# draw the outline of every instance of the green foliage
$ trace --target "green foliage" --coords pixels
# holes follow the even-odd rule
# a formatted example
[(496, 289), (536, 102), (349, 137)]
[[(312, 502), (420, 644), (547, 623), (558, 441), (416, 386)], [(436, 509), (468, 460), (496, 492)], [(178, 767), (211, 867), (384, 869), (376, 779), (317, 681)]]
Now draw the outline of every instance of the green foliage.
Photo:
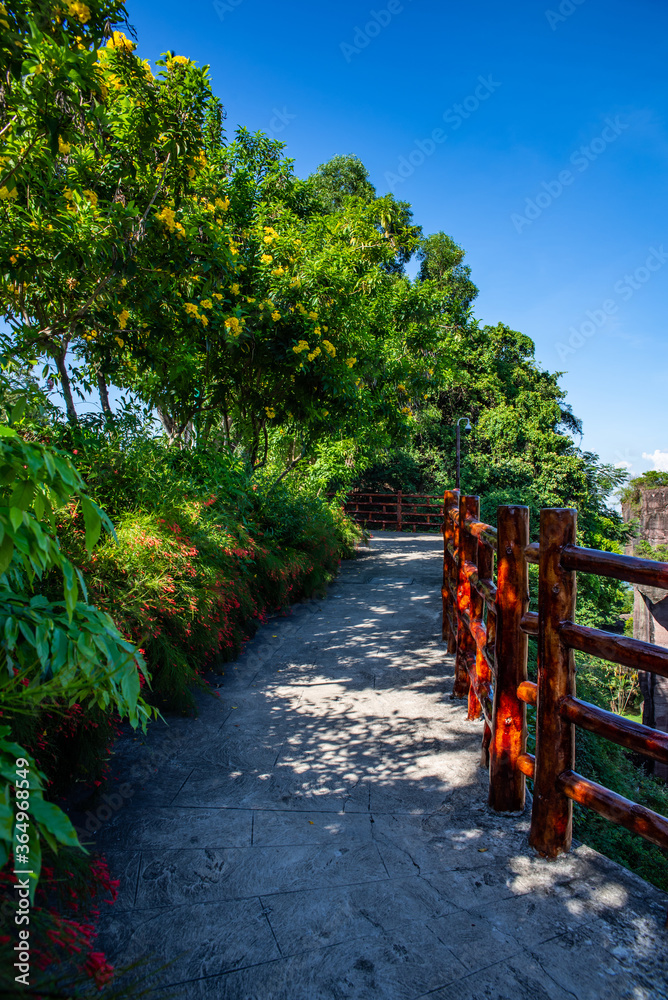
[(366, 203), (371, 203), (376, 197), (376, 191), (369, 179), (369, 172), (359, 158), (353, 155), (337, 155), (326, 163), (320, 165), (310, 179), (313, 188), (325, 211), (336, 211), (343, 208), (346, 198), (357, 198)]
[[(134, 725), (145, 724), (151, 712), (140, 697), (139, 675), (144, 663), (134, 647), (123, 639), (111, 617), (78, 600), (80, 589), (87, 596), (82, 574), (63, 553), (56, 529), (57, 518), (66, 504), (75, 504), (81, 512), (84, 551), (91, 555), (104, 527), (112, 531), (109, 519), (84, 491), (82, 479), (66, 456), (41, 444), (25, 442), (13, 428), (0, 424), (0, 656), (3, 718), (11, 723), (14, 716), (38, 714), (47, 705), (83, 703), (117, 711)], [(3, 809), (0, 866), (4, 864), (12, 847), (18, 852), (17, 828), (9, 821), (16, 810), (15, 787), (17, 760), (25, 760), (35, 834), (29, 839), (30, 859), (35, 881), (39, 876), (42, 839), (55, 850), (59, 842), (73, 847), (78, 842), (63, 811), (43, 799), (44, 777), (28, 751), (10, 738), (11, 726), (3, 726), (0, 736), (0, 802)], [(11, 421), (19, 423), (23, 416), (22, 401), (11, 406)], [(53, 599), (38, 590), (48, 585), (61, 599)]]

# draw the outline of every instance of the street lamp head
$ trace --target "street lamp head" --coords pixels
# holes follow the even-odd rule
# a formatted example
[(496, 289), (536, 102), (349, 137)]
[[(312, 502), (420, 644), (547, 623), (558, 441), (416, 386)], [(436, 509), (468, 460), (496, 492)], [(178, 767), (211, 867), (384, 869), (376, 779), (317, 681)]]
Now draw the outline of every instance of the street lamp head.
[(473, 429), (469, 418), (463, 416), (458, 418), (455, 425), (459, 428), (464, 420), (465, 422), (463, 427), (464, 431), (469, 432)]

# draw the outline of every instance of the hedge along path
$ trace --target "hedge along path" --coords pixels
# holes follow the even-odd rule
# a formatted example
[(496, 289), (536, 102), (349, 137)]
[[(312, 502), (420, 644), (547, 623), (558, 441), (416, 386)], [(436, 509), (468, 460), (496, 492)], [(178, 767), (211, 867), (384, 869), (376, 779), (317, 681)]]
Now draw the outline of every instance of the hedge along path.
[(481, 722), (467, 722), (465, 703), (450, 700), (455, 666), (440, 640), (442, 549), (440, 536), (387, 533), (376, 535), (357, 561), (346, 563), (326, 599), (302, 605), (263, 628), (237, 663), (225, 666), (217, 698), (202, 698), (199, 719), (169, 718), (169, 728), (153, 725), (145, 742), (121, 739), (115, 761), (118, 792), (103, 812), (86, 818), (121, 885), (119, 901), (104, 915), (100, 945), (118, 967), (143, 959), (156, 996), (224, 1000), (337, 1000), (376, 997), (383, 1000), (503, 998), (656, 1000), (667, 997), (665, 912), (668, 900), (661, 892), (583, 845), (552, 863), (536, 857), (527, 844), (528, 816), (497, 815), (487, 809), (487, 774), (479, 765)]

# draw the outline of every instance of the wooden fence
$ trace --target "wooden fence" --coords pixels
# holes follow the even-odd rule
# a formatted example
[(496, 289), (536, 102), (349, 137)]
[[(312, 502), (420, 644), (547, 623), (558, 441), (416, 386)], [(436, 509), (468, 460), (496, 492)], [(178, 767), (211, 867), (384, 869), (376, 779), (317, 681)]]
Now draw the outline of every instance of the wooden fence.
[(399, 491), (395, 493), (382, 494), (352, 493), (347, 496), (344, 506), (345, 512), (361, 525), (369, 529), (401, 531), (410, 530), (432, 531), (436, 532), (441, 530), (443, 518), (443, 497), (423, 494), (405, 494)]
[[(575, 772), (575, 724), (655, 760), (668, 763), (668, 734), (641, 725), (576, 698), (574, 650), (632, 668), (668, 676), (668, 649), (574, 623), (577, 571), (668, 589), (668, 564), (580, 547), (576, 543), (577, 512), (569, 509), (546, 509), (540, 513), (540, 542), (529, 544), (529, 508), (518, 506), (499, 507), (497, 529), (479, 521), (479, 498), (446, 492), (444, 510), (443, 637), (450, 653), (456, 653), (454, 697), (468, 697), (469, 718), (484, 717), (483, 758), (490, 770), (489, 805), (497, 811), (518, 811), (524, 809), (526, 776), (534, 780), (530, 843), (542, 854), (553, 857), (571, 848), (573, 800), (661, 847), (668, 848), (668, 819), (615, 793)], [(526, 751), (526, 704), (536, 706), (536, 757)], [(538, 683), (527, 680), (528, 635), (538, 637)], [(538, 612), (529, 611), (529, 563), (539, 565)]]

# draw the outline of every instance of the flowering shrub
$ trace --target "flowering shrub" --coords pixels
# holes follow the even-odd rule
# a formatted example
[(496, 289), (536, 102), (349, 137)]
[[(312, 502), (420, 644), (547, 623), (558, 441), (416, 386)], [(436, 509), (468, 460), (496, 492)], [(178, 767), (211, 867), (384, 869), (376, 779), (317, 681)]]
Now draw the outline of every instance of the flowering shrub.
[[(74, 996), (89, 995), (86, 985), (92, 985), (99, 990), (112, 980), (115, 971), (103, 953), (95, 948), (96, 924), (102, 906), (111, 905), (117, 898), (119, 881), (111, 879), (106, 859), (97, 856), (92, 861), (71, 855), (64, 864), (54, 856), (45, 861), (31, 914), (31, 996), (35, 998), (54, 996)], [(5, 903), (0, 912), (0, 947), (4, 956), (0, 963), (0, 995), (16, 995), (13, 948), (18, 938), (12, 908)], [(7, 868), (0, 872), (0, 895), (10, 899), (13, 895), (16, 878)]]

